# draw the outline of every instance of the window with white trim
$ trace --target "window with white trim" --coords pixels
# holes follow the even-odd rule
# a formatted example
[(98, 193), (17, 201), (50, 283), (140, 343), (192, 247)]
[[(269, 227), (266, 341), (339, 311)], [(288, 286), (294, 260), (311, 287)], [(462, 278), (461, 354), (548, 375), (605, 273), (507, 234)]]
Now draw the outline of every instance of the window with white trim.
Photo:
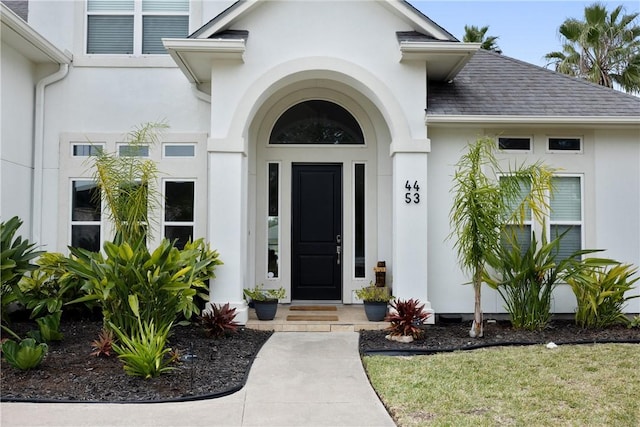
[(365, 191), (365, 163), (356, 163), (354, 166), (354, 278), (364, 278), (366, 274), (365, 263), (366, 259), (365, 254)]
[(557, 259), (559, 260), (568, 258), (574, 252), (582, 249), (582, 234), (583, 226), (582, 203), (582, 185), (580, 176), (557, 176), (552, 178), (553, 192), (550, 199), (549, 232), (550, 238), (553, 239), (564, 234), (558, 250)]
[(86, 54), (93, 54), (134, 55), (167, 54), (162, 43), (162, 38), (186, 38), (189, 30), (189, 0), (87, 0), (87, 27)]
[(99, 251), (101, 246), (101, 203), (99, 189), (95, 181), (83, 179), (71, 180), (71, 246), (81, 248), (95, 252)]
[(195, 213), (195, 181), (191, 180), (177, 181), (179, 180), (165, 180), (163, 184), (164, 207), (163, 218), (163, 229), (164, 237), (172, 241), (177, 248), (183, 249), (186, 243), (194, 239)]
[(548, 148), (547, 146), (549, 152), (569, 152), (578, 153), (582, 152), (582, 139), (579, 137), (549, 137), (548, 140)]
[(72, 149), (72, 153), (71, 153), (73, 157), (86, 157), (97, 156), (100, 152), (104, 150), (104, 143), (74, 143), (71, 145)]
[[(550, 209), (546, 216), (546, 230), (544, 230), (549, 241), (563, 235), (559, 246), (556, 261), (568, 258), (573, 253), (583, 248), (583, 213), (582, 176), (562, 175), (552, 177), (553, 190), (548, 201)], [(523, 226), (512, 224), (507, 224), (504, 230), (508, 233), (514, 233), (518, 244), (523, 252), (529, 248), (532, 232), (536, 226), (533, 222), (530, 209), (526, 209), (525, 214), (525, 220)], [(530, 190), (530, 185), (521, 184), (521, 201)], [(507, 175), (499, 179), (509, 179)], [(538, 224), (538, 228), (542, 227)]]
[(500, 150), (508, 151), (525, 152), (531, 152), (532, 150), (530, 137), (498, 137), (498, 146)]
[[(532, 233), (532, 218), (531, 209), (527, 207), (524, 213), (524, 220), (522, 224), (507, 224), (505, 227), (505, 231), (504, 244), (509, 244), (510, 239), (515, 239), (522, 253), (526, 252), (530, 246)], [(513, 211), (521, 204), (525, 197), (531, 190), (531, 184), (527, 182), (520, 182), (520, 195), (509, 208)], [(501, 176), (500, 179), (502, 181), (515, 178), (509, 176)]]
[(279, 277), (280, 234), (279, 220), (280, 186), (280, 163), (268, 163), (267, 195), (268, 199), (267, 236), (267, 277), (271, 279)]

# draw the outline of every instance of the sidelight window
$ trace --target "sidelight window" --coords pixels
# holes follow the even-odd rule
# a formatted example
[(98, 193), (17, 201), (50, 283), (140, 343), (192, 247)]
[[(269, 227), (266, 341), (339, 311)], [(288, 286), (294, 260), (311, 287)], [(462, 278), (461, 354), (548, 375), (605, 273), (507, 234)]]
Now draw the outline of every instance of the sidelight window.
[(280, 234), (279, 223), (279, 193), (280, 167), (279, 163), (268, 163), (268, 195), (267, 240), (267, 274), (268, 278), (279, 278), (279, 257), (280, 251), (279, 238)]

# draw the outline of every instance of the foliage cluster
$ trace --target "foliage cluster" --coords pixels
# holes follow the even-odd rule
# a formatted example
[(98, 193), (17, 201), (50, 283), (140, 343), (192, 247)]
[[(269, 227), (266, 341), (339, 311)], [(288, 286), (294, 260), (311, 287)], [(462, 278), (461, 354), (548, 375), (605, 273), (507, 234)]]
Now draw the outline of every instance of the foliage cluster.
[(215, 338), (221, 338), (231, 333), (236, 333), (239, 325), (234, 320), (237, 314), (236, 312), (236, 308), (230, 308), (230, 303), (226, 303), (223, 305), (211, 304), (211, 310), (205, 310), (200, 319), (200, 323), (204, 330), (207, 336)]
[(391, 307), (390, 312), (384, 320), (391, 323), (387, 329), (392, 336), (411, 336), (418, 339), (423, 333), (422, 326), (431, 313), (424, 311), (424, 304), (421, 304), (419, 300), (415, 299), (407, 300), (395, 300), (390, 303)]
[(280, 287), (277, 289), (265, 289), (263, 284), (257, 285), (253, 288), (248, 288), (243, 290), (244, 296), (250, 300), (255, 301), (263, 301), (278, 300), (286, 297), (286, 292), (284, 288)]
[(0, 351), (7, 362), (13, 367), (22, 370), (29, 370), (38, 366), (41, 362), (48, 351), (48, 347), (46, 343), (36, 343), (36, 340), (32, 338), (25, 338), (18, 343), (10, 339), (5, 340), (0, 346)]
[(387, 286), (379, 287), (371, 283), (370, 285), (356, 290), (355, 293), (358, 299), (367, 302), (388, 302), (395, 298), (394, 297)]

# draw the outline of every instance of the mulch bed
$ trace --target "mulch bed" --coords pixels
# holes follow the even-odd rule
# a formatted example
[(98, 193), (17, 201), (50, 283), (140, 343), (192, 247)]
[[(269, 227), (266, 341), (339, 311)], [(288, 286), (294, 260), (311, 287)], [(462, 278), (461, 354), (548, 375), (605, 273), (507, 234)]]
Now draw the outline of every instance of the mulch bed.
[[(151, 402), (209, 398), (233, 393), (244, 386), (251, 365), (257, 353), (270, 336), (272, 332), (242, 329), (236, 334), (217, 340), (205, 337), (199, 326), (176, 327), (170, 345), (183, 355), (183, 360), (175, 365), (174, 371), (149, 380), (127, 376), (117, 357), (91, 357), (91, 342), (96, 339), (102, 325), (101, 321), (77, 320), (64, 322), (61, 329), (64, 335), (63, 342), (50, 344), (48, 354), (39, 368), (26, 372), (17, 371), (2, 360), (0, 396), (3, 401)], [(467, 335), (471, 322), (443, 323), (426, 326), (424, 339), (405, 344), (386, 340), (384, 331), (361, 331), (359, 347), (362, 354), (406, 355), (470, 349), (487, 346), (539, 344), (553, 342), (559, 345), (567, 343), (640, 342), (640, 328), (630, 329), (622, 326), (598, 330), (587, 330), (577, 327), (570, 321), (555, 321), (545, 331), (535, 332), (515, 330), (506, 321), (485, 324), (484, 338), (472, 339)], [(17, 324), (15, 330), (23, 334), (34, 325)], [(195, 358), (184, 358), (192, 353)]]

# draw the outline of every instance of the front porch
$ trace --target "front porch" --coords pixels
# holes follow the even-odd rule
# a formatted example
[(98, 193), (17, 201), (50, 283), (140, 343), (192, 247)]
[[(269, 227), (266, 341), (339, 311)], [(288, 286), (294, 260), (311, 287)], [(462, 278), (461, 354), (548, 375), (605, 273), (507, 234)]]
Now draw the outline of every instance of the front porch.
[[(245, 327), (260, 330), (273, 330), (277, 332), (356, 332), (362, 329), (369, 330), (377, 330), (386, 328), (389, 324), (388, 322), (368, 322), (362, 305), (322, 305), (323, 310), (309, 310), (301, 311), (294, 308), (304, 306), (300, 304), (280, 304), (275, 319), (270, 321), (264, 321), (258, 320), (253, 309), (249, 309), (249, 319)], [(291, 317), (300, 316), (309, 320), (288, 320), (302, 317)], [(335, 307), (335, 310), (327, 311), (327, 308)]]

